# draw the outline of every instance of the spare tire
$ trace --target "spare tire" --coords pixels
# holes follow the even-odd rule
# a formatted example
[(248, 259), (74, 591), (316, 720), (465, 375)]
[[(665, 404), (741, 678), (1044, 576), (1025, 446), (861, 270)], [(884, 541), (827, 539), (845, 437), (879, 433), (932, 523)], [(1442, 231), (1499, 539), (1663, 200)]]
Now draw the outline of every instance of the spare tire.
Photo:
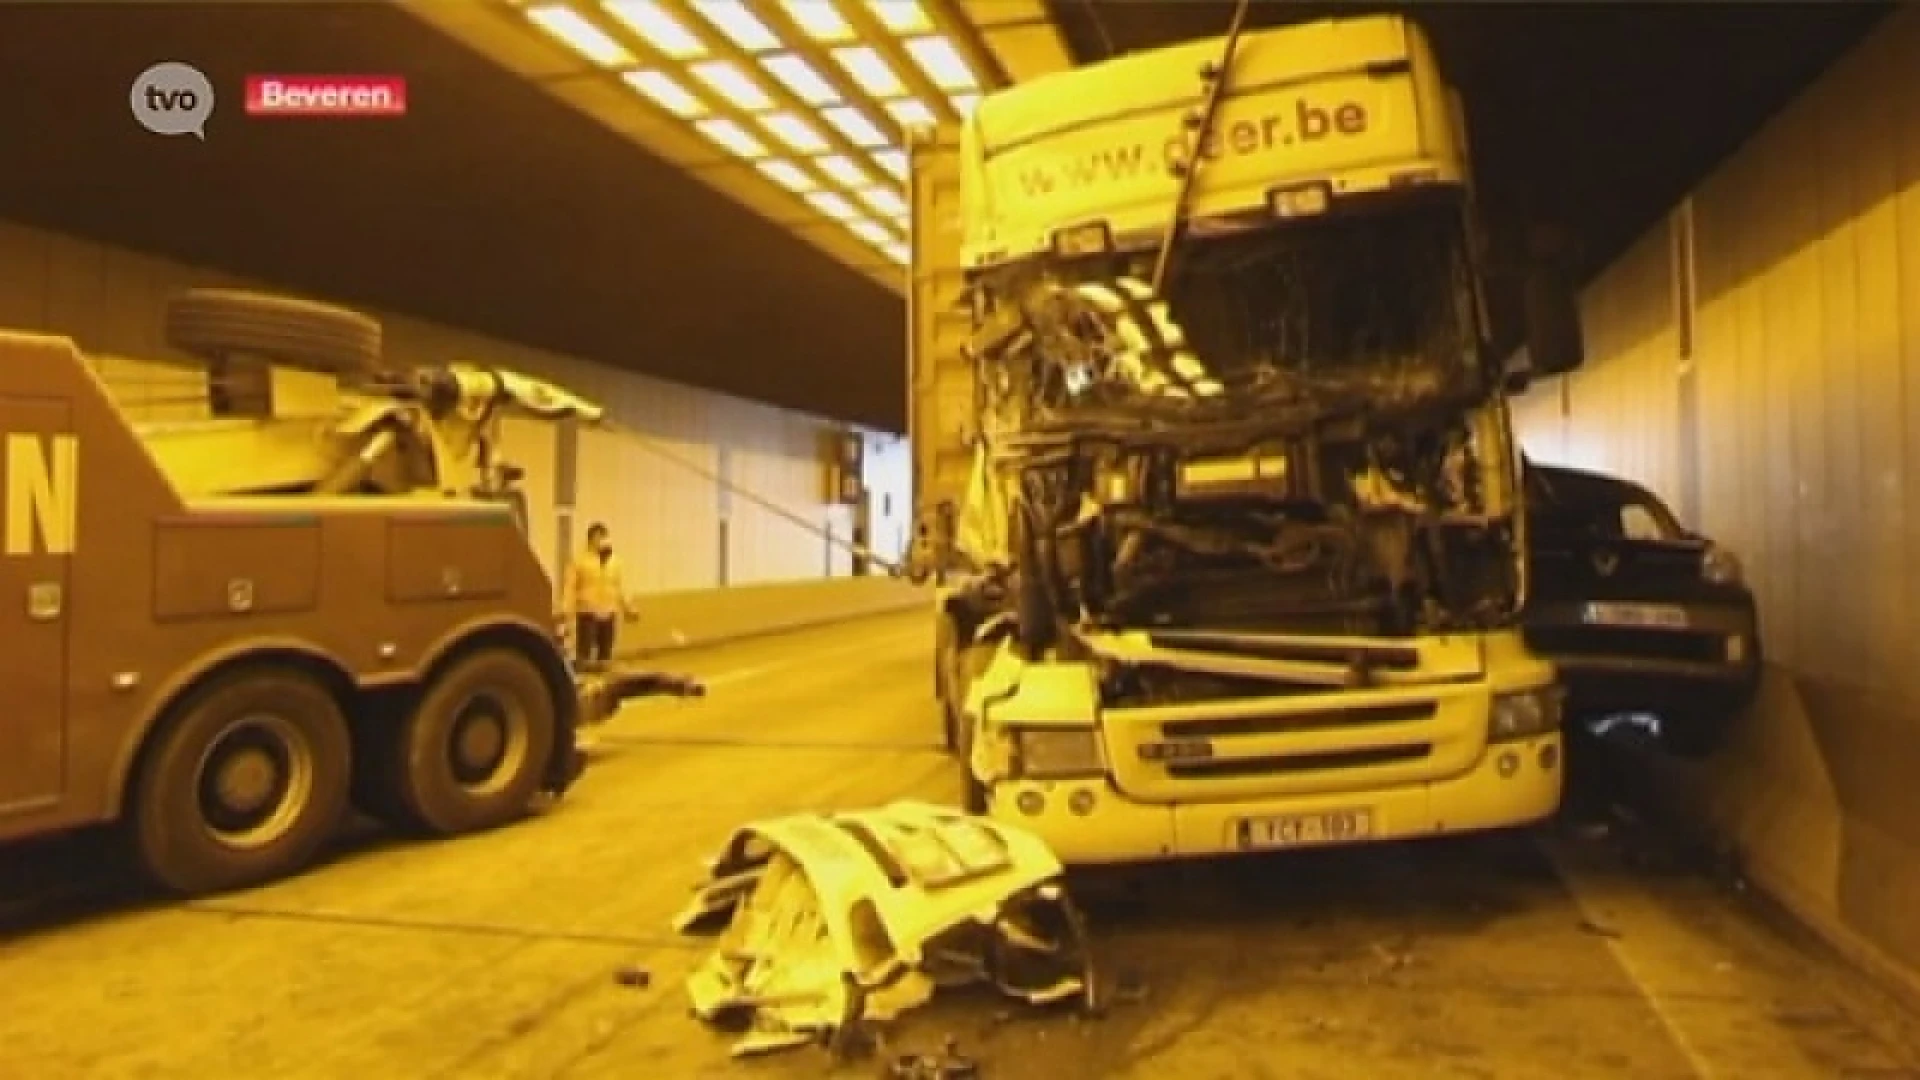
[(380, 367), (383, 344), (382, 326), (377, 320), (344, 308), (277, 295), (225, 289), (191, 289), (176, 296), (167, 306), (165, 334), (168, 345), (209, 362), (243, 354), (325, 374), (348, 375), (367, 373)]

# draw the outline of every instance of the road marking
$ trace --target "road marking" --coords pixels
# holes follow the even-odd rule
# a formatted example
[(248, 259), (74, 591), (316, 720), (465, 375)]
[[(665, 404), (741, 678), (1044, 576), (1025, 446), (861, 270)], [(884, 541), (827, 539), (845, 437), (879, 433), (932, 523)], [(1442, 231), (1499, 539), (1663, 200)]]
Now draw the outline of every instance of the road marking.
[[(1602, 937), (1608, 952), (1631, 981), (1697, 1075), (1708, 1080), (1747, 1073), (1759, 1063), (1816, 1074), (1815, 1064), (1784, 1031), (1774, 1014), (1779, 994), (1765, 974), (1736, 967), (1730, 948), (1677, 922), (1674, 914), (1645, 892), (1645, 883), (1613, 878), (1584, 865), (1584, 858), (1551, 840), (1541, 845), (1581, 915)], [(1676, 1005), (1721, 1013), (1720, 1022), (1698, 1016), (1691, 1025), (1676, 1013)], [(1701, 989), (1702, 982), (1720, 981), (1722, 985)]]
[(885, 634), (828, 648), (811, 649), (770, 662), (724, 672), (699, 680), (709, 688), (745, 681), (804, 664), (811, 664), (828, 657), (871, 650), (879, 646), (895, 643), (907, 636), (921, 634), (921, 629), (911, 631), (893, 630)]

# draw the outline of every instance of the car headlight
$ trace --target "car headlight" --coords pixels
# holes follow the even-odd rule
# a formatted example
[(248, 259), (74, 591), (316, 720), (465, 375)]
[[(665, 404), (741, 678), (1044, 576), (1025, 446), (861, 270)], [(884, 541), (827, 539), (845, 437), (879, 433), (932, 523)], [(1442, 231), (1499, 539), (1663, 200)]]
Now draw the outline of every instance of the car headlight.
[(1534, 737), (1559, 731), (1561, 724), (1562, 690), (1554, 686), (1524, 692), (1495, 695), (1492, 700), (1487, 741), (1496, 743)]
[(1722, 585), (1739, 585), (1743, 579), (1743, 568), (1737, 556), (1727, 549), (1716, 545), (1710, 545), (1705, 553), (1702, 566), (1703, 577), (1710, 583)]
[(1050, 728), (1013, 729), (1015, 775), (1031, 779), (1050, 779), (1102, 775), (1106, 771), (1098, 729), (1086, 728), (1056, 729)]

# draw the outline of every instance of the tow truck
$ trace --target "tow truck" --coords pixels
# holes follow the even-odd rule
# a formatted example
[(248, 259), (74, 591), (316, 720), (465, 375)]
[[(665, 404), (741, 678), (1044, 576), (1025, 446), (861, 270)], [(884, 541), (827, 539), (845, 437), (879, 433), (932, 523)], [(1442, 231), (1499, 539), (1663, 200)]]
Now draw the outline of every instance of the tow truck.
[(1533, 375), (1566, 373), (1583, 361), (1576, 303), (1564, 267), (1537, 250), (1525, 256), (1525, 361), (1496, 352), (1483, 288), (1491, 263), (1476, 214), (1463, 110), (1418, 25), (1395, 15), (1340, 18), (1243, 33), (1244, 1), (1228, 35), (1126, 55), (987, 94), (958, 129), (925, 133), (913, 146), (910, 426), (919, 535), (910, 571), (938, 582), (935, 684), (968, 806), (1037, 832), (1069, 863), (1123, 862), (1382, 840), (1525, 825), (1555, 811), (1562, 788), (1561, 696), (1552, 665), (1525, 647), (1518, 620), (1527, 591), (1522, 483), (1507, 397)]
[(556, 633), (553, 588), (529, 541), (520, 470), (499, 455), (503, 416), (514, 413), (597, 421), (599, 408), (539, 379), (479, 365), (402, 366), (385, 356), (381, 323), (349, 310), (276, 295), (208, 288), (177, 295), (166, 310), (168, 344), (201, 361), (194, 420), (134, 422), (73, 339), (48, 334), (0, 331), (0, 641), (0, 842), (114, 822), (153, 881), (184, 894), (221, 891), (277, 879), (305, 867), (352, 807), (419, 834), (455, 835), (501, 826), (567, 790), (586, 766), (575, 736), (635, 695), (697, 691), (683, 680), (644, 672), (578, 677)]

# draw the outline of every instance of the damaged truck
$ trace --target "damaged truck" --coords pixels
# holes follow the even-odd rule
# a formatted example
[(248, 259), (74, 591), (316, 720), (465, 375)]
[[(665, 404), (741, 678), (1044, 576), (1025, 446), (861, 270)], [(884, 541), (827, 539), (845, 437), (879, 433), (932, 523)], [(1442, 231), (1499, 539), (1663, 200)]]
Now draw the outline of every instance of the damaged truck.
[(1487, 297), (1492, 260), (1477, 219), (1462, 108), (1417, 25), (1378, 15), (1247, 32), (1129, 55), (987, 95), (958, 131), (922, 132), (914, 149), (910, 400), (918, 525), (911, 572), (939, 583), (935, 684), (969, 808), (1036, 832), (1068, 863), (1115, 862), (1411, 837), (1523, 825), (1555, 811), (1562, 786), (1561, 700), (1552, 666), (1526, 649), (1517, 621), (1527, 590), (1519, 457), (1507, 401), (1529, 375), (1562, 374), (1583, 361), (1574, 291), (1554, 265), (1524, 266), (1525, 345), (1517, 367), (1495, 347)]

